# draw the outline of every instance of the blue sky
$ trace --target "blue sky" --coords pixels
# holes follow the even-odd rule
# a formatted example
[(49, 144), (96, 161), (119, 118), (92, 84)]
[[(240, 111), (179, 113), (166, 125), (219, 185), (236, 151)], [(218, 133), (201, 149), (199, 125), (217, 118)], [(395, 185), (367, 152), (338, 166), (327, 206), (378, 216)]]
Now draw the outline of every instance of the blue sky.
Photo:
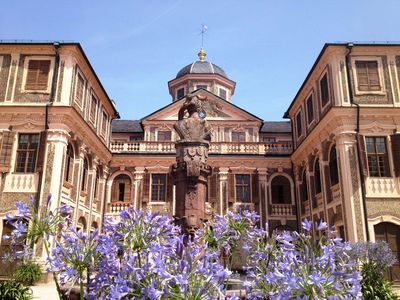
[(389, 1), (379, 0), (317, 0), (237, 1), (233, 0), (195, 1), (188, 0), (106, 1), (15, 1), (2, 2), (2, 16), (0, 20), (0, 39), (59, 40), (66, 40), (80, 42), (110, 97), (116, 100), (118, 109), (123, 119), (138, 119), (171, 102), (166, 83), (175, 77), (179, 69), (195, 60), (201, 44), (200, 30), (202, 22), (208, 26), (204, 44), (208, 60), (222, 67), (231, 79), (237, 82), (233, 103), (266, 120), (280, 120), (307, 74), (325, 42), (346, 41), (400, 41), (400, 2), (396, 0)]

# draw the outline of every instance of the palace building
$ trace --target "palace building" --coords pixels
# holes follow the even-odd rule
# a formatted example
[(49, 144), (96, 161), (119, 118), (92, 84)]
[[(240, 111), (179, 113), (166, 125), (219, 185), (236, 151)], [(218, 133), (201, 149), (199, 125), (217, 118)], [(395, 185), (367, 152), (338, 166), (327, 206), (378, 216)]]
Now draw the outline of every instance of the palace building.
[[(261, 217), (261, 223), (268, 222), (270, 230), (298, 230), (301, 219), (324, 220), (336, 228), (338, 235), (350, 241), (371, 240), (385, 240), (400, 258), (400, 44), (377, 44), (337, 43), (325, 45), (295, 97), (284, 114), (286, 121), (274, 122), (266, 121), (234, 104), (235, 83), (221, 67), (206, 60), (206, 53), (201, 48), (197, 60), (182, 68), (168, 84), (171, 103), (139, 120), (119, 120), (116, 104), (110, 99), (79, 43), (41, 43), (1, 42), (0, 47), (0, 232), (4, 236), (12, 230), (5, 220), (6, 213), (14, 211), (16, 200), (28, 201), (29, 195), (34, 195), (41, 204), (52, 193), (53, 205), (68, 204), (74, 209), (71, 216), (75, 226), (88, 231), (101, 228), (104, 217), (116, 215), (128, 206), (174, 215), (176, 190), (169, 168), (175, 161), (175, 142), (177, 138), (173, 125), (178, 118), (178, 112), (187, 94), (202, 94), (219, 109), (203, 115), (212, 127), (212, 134), (208, 162), (212, 168), (212, 174), (208, 179), (206, 213), (210, 216), (244, 208), (255, 210)], [(400, 266), (391, 268), (391, 280), (400, 280)], [(2, 241), (1, 253), (7, 245)]]

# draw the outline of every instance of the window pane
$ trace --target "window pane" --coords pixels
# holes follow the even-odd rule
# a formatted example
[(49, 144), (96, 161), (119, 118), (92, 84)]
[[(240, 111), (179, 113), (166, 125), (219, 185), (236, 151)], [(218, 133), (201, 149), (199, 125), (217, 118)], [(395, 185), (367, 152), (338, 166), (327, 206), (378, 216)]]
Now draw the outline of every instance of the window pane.
[(313, 102), (313, 97), (311, 94), (310, 96), (307, 100), (307, 108), (308, 124), (310, 124), (314, 119)]
[(321, 100), (322, 107), (323, 107), (328, 103), (329, 99), (329, 95), (328, 78), (326, 73), (320, 81)]
[(151, 201), (165, 201), (166, 179), (166, 174), (152, 174), (152, 178), (151, 195)]

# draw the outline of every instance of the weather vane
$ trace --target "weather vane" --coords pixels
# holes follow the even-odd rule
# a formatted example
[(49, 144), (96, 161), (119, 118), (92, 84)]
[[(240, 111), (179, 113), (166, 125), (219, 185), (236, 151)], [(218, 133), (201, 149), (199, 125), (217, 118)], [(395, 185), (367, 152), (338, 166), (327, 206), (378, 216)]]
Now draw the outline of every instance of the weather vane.
[(208, 27), (206, 25), (202, 24), (201, 33), (202, 38), (201, 43), (201, 48), (203, 48), (204, 36), (208, 29)]

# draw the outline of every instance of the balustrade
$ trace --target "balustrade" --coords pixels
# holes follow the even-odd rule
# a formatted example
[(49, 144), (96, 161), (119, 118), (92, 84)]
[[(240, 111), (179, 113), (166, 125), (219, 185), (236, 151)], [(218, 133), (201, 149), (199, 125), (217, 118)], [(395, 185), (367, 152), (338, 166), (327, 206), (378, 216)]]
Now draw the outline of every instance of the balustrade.
[(271, 215), (278, 216), (286, 216), (293, 215), (292, 204), (272, 204), (272, 210)]
[(366, 180), (366, 196), (369, 197), (385, 197), (389, 198), (394, 197), (400, 197), (399, 187), (398, 184), (397, 179), (391, 178), (372, 177), (368, 177)]
[(11, 173), (6, 175), (5, 181), (4, 192), (8, 192), (29, 193), (36, 193), (38, 188), (38, 183), (39, 177), (37, 173), (27, 173), (29, 174), (23, 173)]
[[(231, 142), (211, 142), (210, 146), (209, 153), (228, 154), (253, 154), (257, 155), (274, 154), (290, 154), (292, 151), (292, 142), (247, 142), (243, 143)], [(113, 141), (111, 144), (111, 151), (115, 153), (175, 153), (175, 142), (141, 141)]]
[(109, 213), (118, 213), (126, 209), (130, 206), (130, 203), (128, 202), (123, 202), (119, 201), (117, 202), (113, 202), (110, 204), (109, 205)]

